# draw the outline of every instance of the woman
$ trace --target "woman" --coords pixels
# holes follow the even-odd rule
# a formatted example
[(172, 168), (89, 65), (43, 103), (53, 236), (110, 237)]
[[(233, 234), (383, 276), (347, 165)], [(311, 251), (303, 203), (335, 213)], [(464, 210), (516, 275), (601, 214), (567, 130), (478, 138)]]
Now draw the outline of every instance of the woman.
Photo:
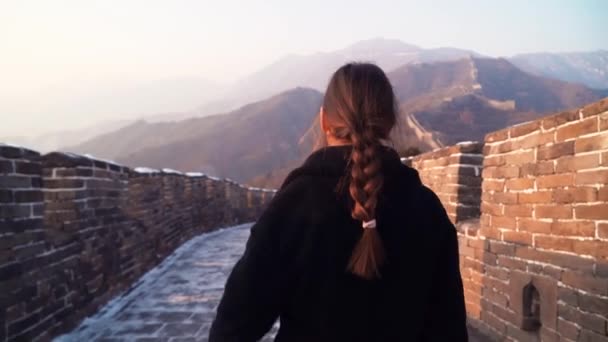
[(436, 195), (422, 184), (416, 171), (403, 165), (396, 151), (384, 145), (396, 122), (397, 106), (390, 82), (380, 68), (372, 64), (350, 63), (339, 68), (330, 80), (318, 118), (329, 145), (312, 153), (302, 165), (290, 173), (265, 211), (253, 227), (245, 252), (230, 275), (210, 333), (210, 342), (258, 341), (280, 317), (280, 328), (274, 341), (431, 341), (454, 342), (467, 341), (466, 319), (456, 231)]

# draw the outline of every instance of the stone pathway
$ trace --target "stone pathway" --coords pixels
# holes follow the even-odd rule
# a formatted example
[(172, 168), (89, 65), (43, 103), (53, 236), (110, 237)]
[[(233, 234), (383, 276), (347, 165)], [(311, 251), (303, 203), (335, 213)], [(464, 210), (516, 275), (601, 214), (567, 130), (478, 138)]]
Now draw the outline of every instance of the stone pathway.
[[(200, 342), (207, 341), (207, 334), (223, 290), (226, 278), (235, 263), (243, 252), (251, 224), (246, 224), (198, 236), (185, 243), (159, 265), (147, 273), (126, 293), (114, 299), (93, 316), (86, 319), (71, 333), (58, 337), (55, 342), (99, 341), (108, 342), (130, 341), (141, 342), (163, 341), (170, 342)], [(276, 330), (276, 325), (273, 331), (261, 341), (270, 342)], [(479, 342), (476, 338), (470, 342)]]
[(95, 315), (84, 320), (79, 327), (72, 332), (57, 338), (54, 342), (99, 341), (109, 342), (128, 341), (144, 342), (161, 341), (173, 342), (198, 341), (207, 341), (207, 334), (223, 290), (226, 278), (235, 263), (243, 252), (251, 224), (247, 224), (197, 236), (181, 246), (158, 266), (144, 275), (129, 292), (113, 300)]

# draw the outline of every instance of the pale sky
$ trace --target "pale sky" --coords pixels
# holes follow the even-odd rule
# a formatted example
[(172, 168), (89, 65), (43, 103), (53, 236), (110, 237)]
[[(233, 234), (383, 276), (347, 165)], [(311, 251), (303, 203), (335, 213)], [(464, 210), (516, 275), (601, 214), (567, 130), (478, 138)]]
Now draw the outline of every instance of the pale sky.
[[(115, 94), (124, 94), (135, 88), (152, 84), (186, 79), (193, 82), (213, 81), (226, 85), (289, 53), (303, 54), (340, 49), (360, 40), (378, 37), (397, 39), (426, 48), (448, 46), (469, 49), (491, 56), (507, 56), (519, 53), (543, 51), (557, 52), (608, 49), (608, 1), (599, 0), (471, 1), (310, 0), (302, 1), (272, 0), (215, 1), (199, 0), (0, 0), (0, 136), (25, 134), (85, 125), (89, 122), (138, 116), (144, 109), (136, 106), (104, 105)], [(184, 108), (158, 108), (165, 110), (184, 110), (192, 104), (184, 104)]]

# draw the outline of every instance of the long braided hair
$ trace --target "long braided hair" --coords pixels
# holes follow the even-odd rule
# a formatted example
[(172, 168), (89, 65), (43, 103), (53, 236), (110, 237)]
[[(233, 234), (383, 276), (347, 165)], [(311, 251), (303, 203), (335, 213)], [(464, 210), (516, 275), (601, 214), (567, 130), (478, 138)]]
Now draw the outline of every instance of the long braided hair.
[[(352, 146), (349, 181), (349, 194), (353, 201), (351, 216), (356, 220), (363, 222), (375, 220), (379, 193), (382, 188), (384, 180), (379, 152), (383, 140), (387, 140), (397, 120), (397, 105), (392, 87), (384, 72), (377, 65), (366, 63), (350, 63), (341, 67), (333, 74), (325, 94), (323, 106), (325, 121), (334, 137), (351, 142)], [(380, 277), (379, 267), (385, 262), (385, 252), (380, 236), (376, 228), (364, 228), (359, 242), (355, 246), (347, 268), (354, 274), (367, 279)]]

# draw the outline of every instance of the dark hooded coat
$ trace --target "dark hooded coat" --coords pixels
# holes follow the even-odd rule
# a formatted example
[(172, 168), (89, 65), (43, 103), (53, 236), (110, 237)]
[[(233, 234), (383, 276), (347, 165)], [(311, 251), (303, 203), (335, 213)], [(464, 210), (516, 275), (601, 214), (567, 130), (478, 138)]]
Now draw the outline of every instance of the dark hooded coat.
[(343, 176), (349, 173), (351, 145), (325, 147), (312, 153), (301, 166), (290, 173), (260, 218), (253, 226), (244, 254), (231, 272), (210, 333), (210, 342), (250, 342), (259, 340), (280, 317), (280, 327), (275, 342), (316, 341), (356, 341), (467, 342), (466, 317), (462, 282), (460, 273), (457, 234), (437, 196), (421, 183), (417, 171), (402, 164), (398, 155), (392, 148), (382, 147), (381, 156), (384, 185), (378, 199), (377, 212), (377, 228), (385, 247), (387, 261), (380, 269), (381, 277), (373, 280), (364, 280), (348, 272), (347, 265), (354, 247), (362, 233), (361, 223), (350, 217), (351, 201)]

